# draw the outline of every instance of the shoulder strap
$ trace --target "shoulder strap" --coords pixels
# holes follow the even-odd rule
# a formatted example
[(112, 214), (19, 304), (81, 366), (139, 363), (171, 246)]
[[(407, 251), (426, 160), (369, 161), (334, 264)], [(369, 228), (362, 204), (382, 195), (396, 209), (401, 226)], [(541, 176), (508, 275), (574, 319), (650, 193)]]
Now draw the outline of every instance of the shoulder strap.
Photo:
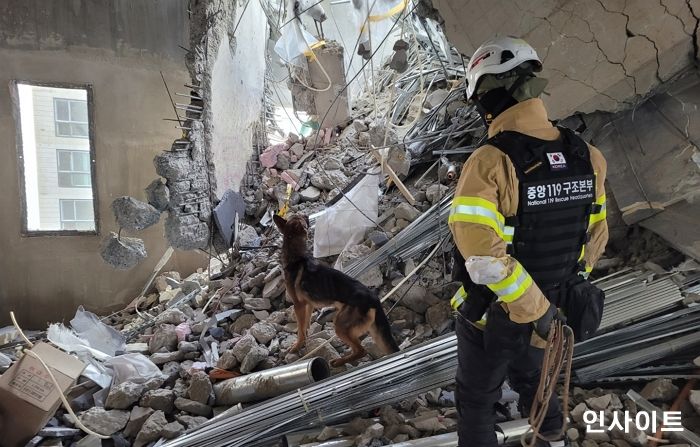
[(503, 131), (488, 139), (487, 143), (497, 148), (507, 155), (514, 165), (517, 175), (521, 179), (531, 170), (545, 160), (545, 153), (554, 149), (555, 145), (586, 161), (590, 161), (590, 152), (586, 142), (568, 128), (562, 127), (557, 127), (561, 134), (561, 139), (552, 141), (539, 139), (519, 132), (511, 131)]

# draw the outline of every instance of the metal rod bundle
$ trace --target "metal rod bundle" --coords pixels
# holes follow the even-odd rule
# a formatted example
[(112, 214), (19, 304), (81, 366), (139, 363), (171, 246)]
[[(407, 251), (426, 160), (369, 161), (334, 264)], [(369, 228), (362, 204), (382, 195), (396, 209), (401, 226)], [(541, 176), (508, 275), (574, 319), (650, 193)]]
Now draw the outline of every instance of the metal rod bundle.
[(431, 340), (406, 351), (383, 358), (368, 365), (308, 386), (291, 393), (257, 404), (232, 417), (223, 420), (210, 422), (165, 444), (169, 447), (184, 446), (213, 447), (238, 446), (254, 447), (274, 444), (283, 434), (308, 428), (340, 422), (352, 415), (423, 393), (433, 389), (453, 383), (457, 365), (455, 336), (451, 334)]
[[(211, 421), (164, 445), (168, 447), (195, 446), (205, 447), (242, 446), (251, 447), (275, 445), (284, 434), (342, 422), (357, 414), (453, 383), (457, 366), (455, 334), (451, 333), (345, 373), (304, 387), (245, 409), (236, 415)], [(632, 377), (675, 376), (680, 369), (669, 367), (639, 367), (690, 346), (700, 345), (700, 307), (692, 307), (651, 318), (624, 328), (601, 335), (577, 346), (575, 361), (576, 375), (581, 382), (593, 381), (628, 371)], [(599, 283), (606, 289), (636, 289), (640, 272), (630, 272), (603, 279)], [(402, 243), (371, 261), (380, 262), (397, 251), (404, 252), (408, 249)], [(433, 213), (449, 204), (449, 199), (433, 207)], [(366, 266), (359, 266), (354, 269), (355, 274), (360, 274)], [(423, 225), (418, 219), (413, 225), (413, 231)]]
[(600, 328), (605, 329), (624, 323), (628, 323), (672, 307), (683, 298), (677, 285), (670, 279), (666, 278), (651, 282), (638, 278), (629, 286), (612, 288), (606, 291), (605, 309)]
[(700, 332), (696, 331), (675, 339), (667, 340), (656, 343), (650, 346), (636, 351), (630, 352), (612, 359), (576, 370), (575, 373), (578, 380), (584, 382), (590, 381), (617, 373), (634, 366), (641, 365), (656, 360), (660, 359), (668, 355), (681, 350), (700, 345)]
[[(527, 419), (519, 419), (517, 420), (496, 424), (496, 436), (498, 445), (507, 445), (519, 443), (522, 435), (531, 429)], [(402, 442), (391, 444), (388, 447), (456, 447), (458, 444), (458, 437), (457, 432), (453, 432), (444, 434)], [(303, 444), (293, 443), (285, 444), (285, 447), (351, 447), (355, 445), (355, 441), (354, 437), (347, 437), (323, 442), (318, 442)]]
[(441, 201), (425, 212), (393, 238), (384, 245), (364, 258), (358, 260), (348, 266), (344, 271), (348, 275), (358, 277), (367, 270), (384, 262), (391, 257), (405, 260), (414, 256), (449, 236), (449, 229), (447, 223), (453, 193), (448, 193)]
[(606, 378), (667, 357), (694, 346), (700, 345), (700, 307), (691, 307), (655, 317), (597, 337), (577, 345), (574, 360), (575, 376), (579, 382), (589, 382)]

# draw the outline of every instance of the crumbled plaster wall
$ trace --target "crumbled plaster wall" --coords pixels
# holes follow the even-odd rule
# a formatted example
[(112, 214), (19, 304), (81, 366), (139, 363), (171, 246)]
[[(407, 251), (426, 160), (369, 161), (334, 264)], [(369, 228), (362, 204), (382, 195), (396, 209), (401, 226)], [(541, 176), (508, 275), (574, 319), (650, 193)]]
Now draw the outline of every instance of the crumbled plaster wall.
[[(184, 92), (181, 86), (190, 80), (179, 45), (189, 47), (188, 0), (150, 1), (116, 0), (112, 1), (74, 0), (0, 1), (0, 148), (0, 187), (4, 193), (0, 196), (0, 254), (0, 327), (9, 324), (9, 311), (14, 310), (21, 325), (27, 329), (45, 329), (47, 323), (71, 319), (80, 305), (101, 315), (121, 308), (138, 296), (167, 246), (161, 222), (138, 232), (122, 231), (122, 236), (138, 235), (150, 257), (130, 271), (118, 271), (103, 262), (99, 255), (101, 238), (119, 230), (111, 209), (111, 200), (126, 194), (145, 201), (143, 189), (154, 179), (153, 157), (169, 145), (178, 134), (172, 123), (161, 119), (172, 117), (172, 109), (159, 72), (163, 73), (172, 91)], [(90, 84), (94, 93), (94, 131), (96, 206), (100, 231), (98, 235), (26, 237), (22, 235), (21, 192), (17, 152), (18, 136), (11, 95), (11, 82), (18, 79), (50, 83)], [(203, 265), (207, 258), (196, 252), (178, 252), (171, 257), (163, 271), (175, 270), (187, 275)]]
[[(154, 161), (158, 175), (164, 177), (170, 194), (170, 199), (165, 227), (166, 237), (173, 247), (184, 250), (205, 248), (211, 240), (211, 212), (213, 204), (229, 189), (237, 190), (246, 171), (246, 164), (252, 154), (252, 141), (255, 124), (259, 121), (264, 91), (265, 49), (268, 34), (266, 18), (259, 2), (253, 2), (246, 9), (240, 0), (223, 2), (211, 0), (196, 0), (191, 2), (191, 50), (186, 60), (194, 88), (193, 93), (202, 99), (192, 99), (193, 111), (188, 111), (183, 127), (188, 128), (185, 138), (175, 141), (171, 150), (162, 152)], [(246, 14), (241, 21), (238, 14)]]
[(698, 59), (698, 28), (700, 13), (700, 0), (435, 0), (431, 3), (443, 17), (448, 38), (463, 54), (470, 55), (483, 41), (496, 35), (512, 35), (522, 37), (535, 47), (544, 63), (543, 77), (550, 79), (546, 100), (552, 118), (564, 118), (576, 112), (615, 111), (631, 108), (661, 84), (669, 80)]

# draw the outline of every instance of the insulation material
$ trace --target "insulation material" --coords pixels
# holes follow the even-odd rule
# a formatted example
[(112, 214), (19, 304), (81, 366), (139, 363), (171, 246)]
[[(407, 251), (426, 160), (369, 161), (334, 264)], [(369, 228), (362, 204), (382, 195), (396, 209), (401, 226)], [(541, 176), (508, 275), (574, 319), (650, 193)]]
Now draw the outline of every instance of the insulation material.
[(98, 350), (110, 356), (113, 356), (125, 350), (125, 338), (120, 332), (109, 326), (101, 322), (97, 316), (80, 306), (76, 312), (75, 317), (70, 321), (71, 325), (77, 336), (89, 342), (90, 347)]
[(294, 20), (287, 26), (284, 29), (281, 36), (276, 43), (274, 49), (281, 59), (287, 63), (299, 67), (305, 67), (306, 61), (303, 56), (306, 54), (311, 54), (310, 50), (317, 48), (321, 43), (316, 38), (302, 28), (300, 21)]
[(113, 386), (117, 385), (126, 381), (137, 383), (144, 383), (151, 379), (161, 377), (161, 370), (147, 357), (138, 353), (130, 353), (108, 359), (104, 364), (112, 370), (114, 379), (112, 385)]
[(339, 254), (348, 247), (356, 245), (362, 241), (367, 230), (374, 227), (378, 217), (379, 175), (366, 175), (358, 184), (336, 203), (325, 211), (317, 220), (315, 225), (314, 252), (314, 257), (325, 257)]

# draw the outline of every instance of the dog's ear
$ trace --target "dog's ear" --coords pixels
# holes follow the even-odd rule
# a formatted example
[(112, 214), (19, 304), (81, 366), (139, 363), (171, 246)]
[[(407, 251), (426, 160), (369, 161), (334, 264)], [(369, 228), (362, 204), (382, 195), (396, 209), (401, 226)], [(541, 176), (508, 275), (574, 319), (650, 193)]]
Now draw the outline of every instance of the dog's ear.
[(304, 214), (303, 216), (306, 222), (308, 228), (309, 226), (310, 228), (310, 221), (308, 215)]
[(273, 220), (278, 229), (282, 232), (284, 231), (284, 228), (287, 222), (285, 219), (277, 214), (273, 214)]

